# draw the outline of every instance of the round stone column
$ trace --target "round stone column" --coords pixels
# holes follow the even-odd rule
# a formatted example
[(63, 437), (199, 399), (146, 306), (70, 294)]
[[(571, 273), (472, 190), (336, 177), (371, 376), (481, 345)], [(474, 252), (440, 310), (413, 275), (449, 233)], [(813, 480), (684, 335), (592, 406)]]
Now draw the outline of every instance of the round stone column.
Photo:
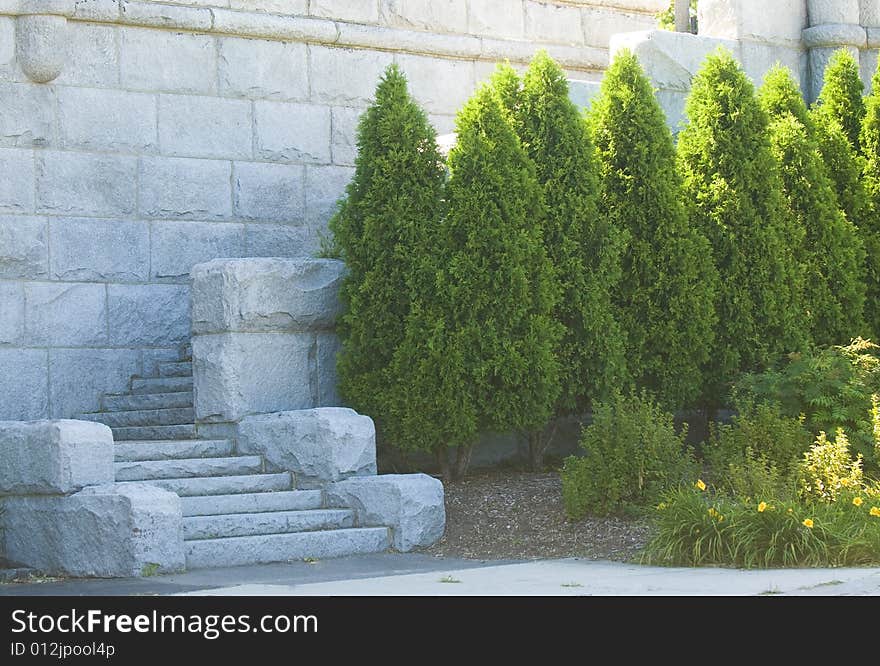
[(867, 31), (861, 24), (862, 4), (874, 4), (863, 3), (859, 0), (807, 0), (810, 27), (803, 31), (803, 42), (809, 53), (810, 81), (809, 97), (811, 101), (815, 100), (821, 91), (825, 69), (830, 58), (835, 51), (846, 47), (859, 62), (862, 50), (868, 49)]

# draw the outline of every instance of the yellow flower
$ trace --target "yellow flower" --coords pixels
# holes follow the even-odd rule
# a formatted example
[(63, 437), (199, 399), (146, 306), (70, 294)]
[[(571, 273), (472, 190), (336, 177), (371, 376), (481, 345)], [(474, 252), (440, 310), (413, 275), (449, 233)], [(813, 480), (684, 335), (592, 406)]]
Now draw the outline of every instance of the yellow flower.
[(793, 513), (793, 509), (792, 508), (788, 508), (787, 512), (790, 514)]
[(661, 511), (666, 509), (667, 508), (667, 504), (665, 502), (661, 502), (657, 507), (657, 509)]
[(701, 491), (705, 491), (707, 487), (705, 483), (701, 480), (699, 480), (695, 483), (695, 487)]
[(723, 522), (724, 520), (724, 516), (720, 514), (718, 514), (717, 519), (719, 523)]
[(863, 499), (860, 497), (855, 497), (852, 501), (853, 505), (857, 507), (861, 506), (863, 503)]
[(803, 521), (803, 525), (811, 529), (814, 527), (814, 523), (812, 519), (807, 518)]
[(761, 501), (763, 502), (759, 503), (758, 508), (757, 507), (758, 512), (762, 513), (766, 510), (768, 505), (767, 506), (766, 502)]
[(872, 516), (880, 517), (880, 507), (875, 507), (870, 508), (869, 514)]
[(846, 487), (849, 485), (849, 480), (846, 478), (842, 478), (844, 479), (840, 479), (840, 482), (841, 486)]

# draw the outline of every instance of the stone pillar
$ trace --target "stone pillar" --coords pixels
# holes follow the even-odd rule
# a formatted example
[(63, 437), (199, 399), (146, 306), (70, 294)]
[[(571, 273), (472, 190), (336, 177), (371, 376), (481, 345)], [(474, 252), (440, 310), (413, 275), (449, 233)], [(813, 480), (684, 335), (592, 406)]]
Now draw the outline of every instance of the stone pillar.
[(809, 27), (803, 31), (803, 41), (809, 52), (810, 85), (808, 93), (810, 101), (814, 101), (821, 91), (826, 66), (832, 54), (842, 48), (850, 50), (858, 62), (860, 58), (860, 51), (867, 48), (867, 33), (860, 23), (861, 17), (861, 0), (808, 0)]
[(192, 340), (195, 410), (200, 432), (224, 432), (217, 424), (233, 424), (249, 415), (341, 405), (336, 390), (336, 355), (339, 343), (334, 329), (339, 310), (338, 291), (345, 271), (343, 262), (323, 259), (252, 258), (248, 259), (219, 259), (196, 265), (192, 271)]
[(861, 52), (860, 62), (862, 77), (867, 91), (871, 91), (871, 80), (878, 67), (878, 54), (880, 54), (880, 0), (861, 0), (860, 7), (860, 23), (865, 28), (867, 35), (867, 48)]

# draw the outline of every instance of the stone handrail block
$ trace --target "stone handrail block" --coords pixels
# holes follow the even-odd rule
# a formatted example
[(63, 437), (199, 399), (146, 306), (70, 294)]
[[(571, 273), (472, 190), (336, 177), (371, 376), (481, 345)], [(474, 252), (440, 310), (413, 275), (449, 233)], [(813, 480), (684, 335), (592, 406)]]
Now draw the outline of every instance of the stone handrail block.
[(823, 24), (806, 29), (802, 32), (804, 45), (809, 48), (822, 47), (852, 46), (862, 48), (867, 47), (867, 38), (866, 29), (858, 25), (848, 24)]

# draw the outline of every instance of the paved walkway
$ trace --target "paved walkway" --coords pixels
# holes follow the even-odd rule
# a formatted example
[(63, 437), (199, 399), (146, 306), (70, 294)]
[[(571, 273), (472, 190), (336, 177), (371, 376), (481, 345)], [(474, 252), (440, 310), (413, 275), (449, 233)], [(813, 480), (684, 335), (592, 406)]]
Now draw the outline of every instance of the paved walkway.
[(312, 563), (304, 562), (202, 570), (143, 579), (105, 580), (82, 580), (0, 585), (0, 595), (218, 595), (379, 596), (425, 595), (429, 596), (522, 595), (552, 596), (613, 595), (880, 595), (880, 568), (777, 570), (746, 571), (710, 568), (696, 569), (662, 568), (572, 559), (519, 562), (482, 562), (436, 558), (420, 554), (400, 555), (385, 554), (343, 558)]

